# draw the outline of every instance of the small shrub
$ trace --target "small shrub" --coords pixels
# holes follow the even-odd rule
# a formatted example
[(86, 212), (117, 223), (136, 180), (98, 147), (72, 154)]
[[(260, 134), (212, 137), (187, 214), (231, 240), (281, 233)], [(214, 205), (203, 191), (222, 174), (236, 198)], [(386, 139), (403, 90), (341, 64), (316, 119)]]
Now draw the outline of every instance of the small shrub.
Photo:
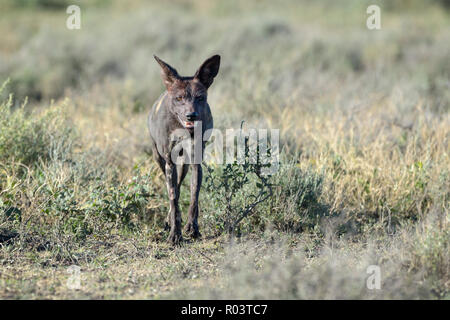
[(272, 185), (270, 181), (270, 176), (265, 176), (262, 172), (262, 168), (270, 166), (270, 164), (261, 164), (259, 154), (259, 148), (256, 149), (256, 154), (251, 154), (248, 148), (247, 139), (244, 163), (239, 165), (236, 159), (232, 164), (226, 164), (222, 166), (214, 168), (206, 166), (207, 172), (205, 180), (205, 188), (208, 193), (208, 199), (213, 205), (214, 214), (205, 216), (206, 219), (213, 218), (216, 225), (216, 229), (220, 232), (225, 231), (233, 235), (238, 228), (238, 234), (240, 231), (240, 224), (246, 218), (257, 212), (256, 207), (269, 199), (272, 195)]
[[(207, 167), (207, 175), (205, 181), (205, 198), (203, 202), (206, 206), (206, 211), (203, 216), (207, 223), (218, 232), (229, 231), (238, 226), (240, 231), (253, 232), (271, 227), (284, 232), (300, 232), (307, 229), (312, 230), (318, 226), (321, 219), (329, 213), (328, 208), (320, 202), (323, 184), (323, 176), (312, 171), (302, 171), (293, 161), (281, 165), (279, 171), (269, 179), (262, 180), (253, 167), (246, 167), (234, 163), (219, 167)], [(246, 213), (250, 207), (250, 212)]]
[[(14, 162), (19, 163), (25, 166), (36, 165), (41, 160), (45, 161), (53, 157), (67, 156), (71, 151), (74, 138), (74, 132), (72, 126), (68, 125), (67, 120), (64, 116), (59, 107), (55, 106), (47, 109), (39, 113), (26, 110), (26, 100), (19, 108), (13, 108), (13, 96), (11, 93), (6, 100), (0, 102), (0, 163), (7, 167)], [(6, 85), (5, 83), (0, 91), (0, 95)]]

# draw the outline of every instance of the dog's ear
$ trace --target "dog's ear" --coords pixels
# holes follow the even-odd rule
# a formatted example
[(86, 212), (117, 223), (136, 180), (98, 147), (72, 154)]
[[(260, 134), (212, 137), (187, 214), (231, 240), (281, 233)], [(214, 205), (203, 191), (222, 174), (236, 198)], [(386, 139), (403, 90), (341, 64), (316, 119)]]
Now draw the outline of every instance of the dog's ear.
[(178, 77), (178, 73), (177, 73), (176, 69), (175, 69), (165, 62), (163, 61), (155, 55), (154, 56), (155, 59), (161, 67), (161, 75), (164, 83), (167, 89), (169, 89), (173, 83)]
[(207, 89), (213, 82), (214, 78), (218, 73), (220, 65), (220, 56), (218, 55), (214, 55), (205, 61), (200, 67), (197, 71), (194, 76), (194, 79), (198, 79)]

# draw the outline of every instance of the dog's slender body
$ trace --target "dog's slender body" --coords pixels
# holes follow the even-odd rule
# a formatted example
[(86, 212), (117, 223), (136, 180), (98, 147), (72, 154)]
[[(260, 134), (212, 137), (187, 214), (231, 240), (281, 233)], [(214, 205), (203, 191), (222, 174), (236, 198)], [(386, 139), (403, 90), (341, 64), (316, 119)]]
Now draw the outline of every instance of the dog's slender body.
[[(207, 102), (207, 90), (218, 72), (220, 64), (220, 56), (216, 55), (206, 60), (201, 66), (193, 77), (180, 77), (175, 69), (155, 56), (156, 61), (160, 64), (162, 77), (167, 90), (158, 99), (153, 106), (148, 119), (148, 125), (152, 142), (152, 149), (154, 157), (165, 176), (170, 203), (170, 208), (165, 226), (170, 228), (169, 242), (176, 244), (182, 241), (181, 222), (181, 214), (178, 204), (181, 183), (184, 179), (190, 166), (192, 171), (190, 188), (191, 194), (190, 205), (188, 211), (188, 220), (185, 227), (185, 231), (190, 237), (197, 238), (201, 236), (198, 225), (198, 218), (199, 210), (198, 201), (202, 180), (202, 168), (200, 163), (178, 164), (174, 163), (172, 153), (175, 143), (172, 138), (174, 133), (183, 130), (187, 136), (193, 137), (195, 126), (201, 124), (202, 138), (206, 130), (213, 128), (213, 120), (210, 108)], [(202, 153), (204, 148), (204, 143), (202, 142)]]

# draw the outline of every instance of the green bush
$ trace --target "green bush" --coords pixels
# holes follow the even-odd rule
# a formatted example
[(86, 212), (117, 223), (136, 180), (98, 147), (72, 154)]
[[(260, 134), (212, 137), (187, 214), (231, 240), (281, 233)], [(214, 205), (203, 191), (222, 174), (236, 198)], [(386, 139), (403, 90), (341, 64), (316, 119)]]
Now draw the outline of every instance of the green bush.
[(213, 214), (204, 216), (207, 219), (212, 219), (215, 224), (215, 229), (220, 232), (225, 231), (232, 235), (236, 232), (240, 233), (241, 225), (251, 230), (245, 220), (258, 212), (258, 208), (268, 201), (272, 195), (272, 186), (270, 177), (263, 174), (262, 169), (271, 165), (269, 164), (261, 164), (260, 159), (259, 148), (257, 148), (255, 153), (250, 152), (247, 146), (248, 138), (246, 141), (246, 154), (242, 165), (235, 160), (233, 163), (215, 167), (206, 166), (207, 172), (205, 180), (205, 188), (207, 192), (208, 201), (212, 206)]
[[(44, 161), (53, 158), (65, 157), (71, 152), (74, 139), (74, 132), (72, 126), (68, 125), (67, 121), (59, 107), (52, 107), (40, 112), (32, 112), (26, 109), (26, 101), (19, 107), (13, 108), (13, 96), (11, 93), (8, 98), (0, 102), (0, 164), (7, 167), (14, 163), (26, 166), (38, 165), (40, 160)], [(6, 81), (0, 90), (1, 95), (6, 85)]]
[[(160, 204), (162, 201), (155, 189), (153, 173), (142, 173), (137, 164), (130, 179), (121, 179), (121, 167), (108, 156), (108, 152), (95, 149), (77, 150), (73, 147), (78, 142), (75, 129), (58, 107), (50, 107), (41, 112), (28, 112), (25, 106), (13, 107), (12, 95), (0, 103), (0, 225), (4, 228), (0, 236), (6, 239), (5, 234), (17, 234), (26, 240), (24, 244), (35, 246), (59, 246), (59, 241), (65, 241), (69, 246), (73, 246), (91, 236), (98, 237), (116, 233), (136, 230), (140, 227), (145, 227), (150, 219), (160, 228), (166, 211), (164, 207), (152, 205), (157, 209), (148, 209), (149, 202), (156, 198)], [(0, 91), (4, 90), (5, 83)]]
[(255, 171), (246, 169), (236, 164), (214, 167), (207, 167), (207, 175), (205, 180), (204, 204), (203, 218), (208, 226), (220, 233), (225, 230), (245, 212), (248, 207), (259, 199), (258, 195), (270, 194), (269, 198), (257, 204), (244, 219), (239, 220), (239, 232), (252, 232), (272, 227), (279, 231), (290, 232), (300, 232), (307, 229), (314, 229), (318, 224), (321, 218), (329, 213), (327, 209), (320, 201), (323, 184), (323, 176), (310, 171), (303, 171), (293, 162), (288, 162), (280, 165), (279, 171), (262, 184)]
[[(42, 187), (38, 195), (46, 200), (42, 205), (41, 215), (59, 227), (61, 233), (74, 237), (77, 241), (92, 235), (98, 236), (104, 234), (136, 230), (144, 224), (152, 215), (152, 211), (146, 208), (150, 200), (159, 197), (151, 183), (151, 177), (147, 174), (143, 174), (136, 167), (133, 177), (127, 182), (120, 181), (117, 177), (118, 169), (107, 170), (96, 167), (93, 175), (86, 176), (83, 168), (75, 165), (69, 167), (69, 179), (59, 184), (50, 186), (51, 182), (55, 183), (56, 177), (46, 173), (50, 181), (42, 181)], [(79, 161), (87, 161), (82, 154)], [(100, 158), (96, 160), (101, 164)]]

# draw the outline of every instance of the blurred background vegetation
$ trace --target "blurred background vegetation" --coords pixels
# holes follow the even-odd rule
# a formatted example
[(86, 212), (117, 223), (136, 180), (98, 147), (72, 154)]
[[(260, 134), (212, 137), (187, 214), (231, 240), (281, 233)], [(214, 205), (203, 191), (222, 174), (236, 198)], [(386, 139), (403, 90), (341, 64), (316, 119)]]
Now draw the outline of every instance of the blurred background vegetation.
[[(0, 271), (0, 298), (74, 297), (79, 298), (173, 297), (246, 298), (412, 298), (447, 297), (450, 285), (448, 216), (450, 189), (449, 144), (450, 113), (450, 2), (445, 0), (345, 1), (235, 1), (177, 0), (173, 1), (113, 0), (75, 1), (81, 8), (81, 30), (66, 29), (67, 7), (72, 1), (58, 0), (3, 0), (0, 4), (0, 83), (4, 83), (0, 98)], [(213, 191), (202, 190), (200, 223), (205, 240), (173, 250), (164, 243), (163, 223), (168, 204), (162, 176), (149, 154), (146, 115), (164, 87), (153, 54), (160, 56), (184, 75), (192, 75), (204, 59), (216, 53), (222, 56), (221, 72), (208, 93), (216, 128), (238, 128), (243, 120), (248, 128), (280, 128), (282, 150), (280, 171), (272, 178), (274, 196), (256, 208), (254, 213), (240, 224), (238, 243), (230, 247), (222, 225), (224, 206)], [(383, 282), (384, 290), (376, 295), (364, 290), (365, 265), (379, 263), (388, 276)], [(82, 291), (72, 292), (63, 287), (66, 265), (80, 264), (90, 280)], [(370, 31), (366, 28), (367, 6), (374, 3), (381, 7), (381, 30)], [(249, 183), (235, 195), (236, 204), (244, 204), (257, 181), (249, 175)], [(185, 185), (181, 197), (182, 209), (186, 212), (190, 192)], [(213, 167), (212, 176), (221, 179), (221, 167)]]

